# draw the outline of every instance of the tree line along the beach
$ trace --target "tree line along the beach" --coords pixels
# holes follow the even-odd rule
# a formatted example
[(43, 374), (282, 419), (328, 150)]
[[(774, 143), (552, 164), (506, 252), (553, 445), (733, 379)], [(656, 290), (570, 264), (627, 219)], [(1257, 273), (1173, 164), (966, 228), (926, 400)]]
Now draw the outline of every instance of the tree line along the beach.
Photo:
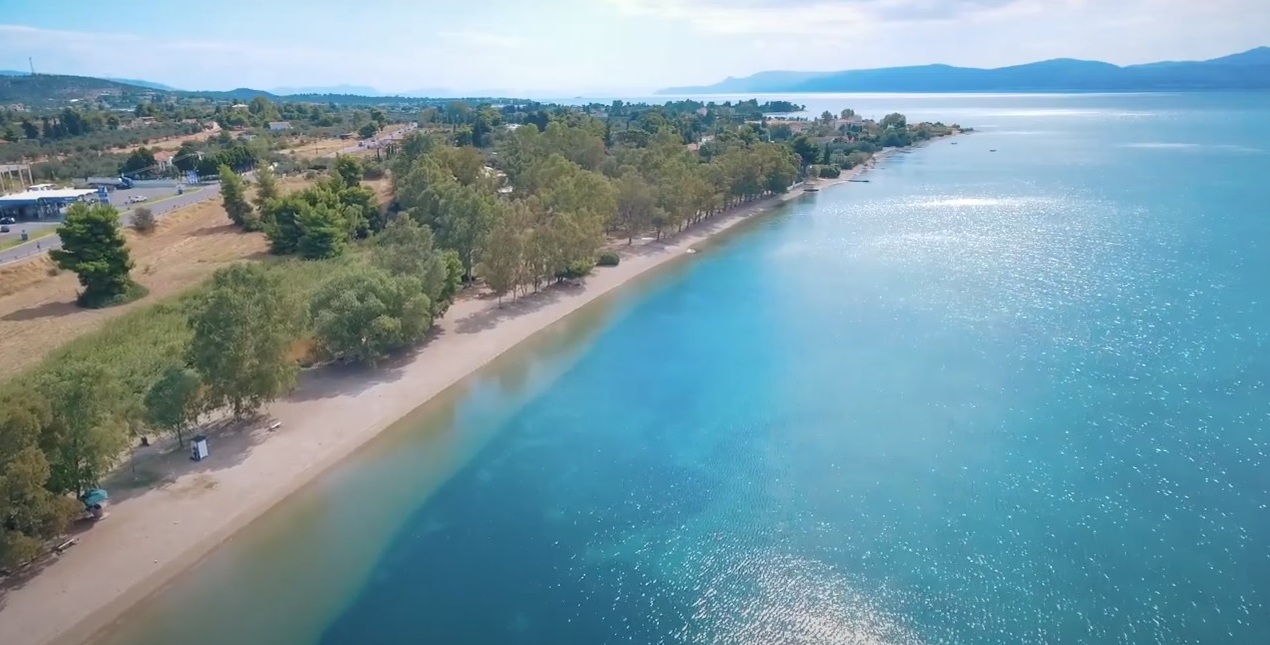
[[(268, 165), (257, 168), (249, 182), (224, 165), (219, 170), (225, 212), (245, 234), (264, 234), (275, 259), (231, 265), (189, 292), (124, 314), (95, 331), (72, 341), (0, 390), (0, 566), (12, 566), (37, 554), (43, 541), (62, 532), (81, 505), (72, 497), (98, 484), (140, 436), (168, 432), (179, 439), (210, 414), (248, 417), (293, 388), (300, 366), (337, 362), (372, 365), (419, 344), (464, 288), (485, 288), (495, 296), (514, 298), (556, 282), (584, 278), (595, 266), (620, 262), (619, 250), (641, 237), (662, 238), (746, 202), (787, 191), (795, 182), (828, 166), (858, 164), (887, 142), (905, 144), (954, 131), (939, 124), (909, 124), (898, 114), (877, 122), (826, 116), (800, 124), (763, 119), (758, 102), (714, 114), (693, 101), (646, 107), (618, 102), (603, 108), (529, 105), (510, 110), (484, 106), (399, 142), (388, 162), (394, 198), (383, 205), (363, 182), (364, 168), (354, 157), (339, 157), (330, 173), (302, 190), (283, 195)], [(113, 208), (76, 205), (63, 228), (74, 231), (56, 262), (80, 276), (83, 304), (100, 305), (126, 299), (132, 266)]]

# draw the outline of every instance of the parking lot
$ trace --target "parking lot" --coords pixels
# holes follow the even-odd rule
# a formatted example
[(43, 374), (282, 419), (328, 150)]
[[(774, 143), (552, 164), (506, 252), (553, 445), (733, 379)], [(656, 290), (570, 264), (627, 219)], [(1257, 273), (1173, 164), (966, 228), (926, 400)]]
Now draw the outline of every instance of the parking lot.
[[(132, 210), (143, 206), (149, 208), (157, 217), (178, 208), (219, 195), (219, 186), (215, 184), (207, 186), (187, 187), (182, 194), (178, 195), (176, 186), (138, 188), (110, 191), (110, 204), (121, 212), (121, 225), (130, 227)], [(40, 221), (23, 221), (9, 225), (10, 232), (0, 234), (0, 264), (19, 259), (60, 246), (60, 240), (54, 235), (45, 236), (39, 243), (19, 244), (21, 233), (25, 230), (33, 243), (45, 231), (61, 225), (60, 218)], [(144, 201), (129, 203), (130, 198), (145, 197)]]
[(61, 221), (38, 221), (34, 222), (19, 222), (12, 224), (0, 225), (0, 228), (7, 226), (9, 230), (8, 232), (0, 232), (0, 249), (6, 249), (20, 242), (22, 232), (26, 232), (30, 238), (34, 239), (40, 236), (40, 231), (48, 229), (53, 229), (60, 225)]

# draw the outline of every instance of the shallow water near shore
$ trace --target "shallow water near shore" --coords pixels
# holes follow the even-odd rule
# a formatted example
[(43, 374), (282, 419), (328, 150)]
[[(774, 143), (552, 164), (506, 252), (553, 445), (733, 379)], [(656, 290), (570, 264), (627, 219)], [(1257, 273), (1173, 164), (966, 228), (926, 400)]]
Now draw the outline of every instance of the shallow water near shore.
[(97, 642), (114, 645), (447, 643), (589, 645), (601, 643), (821, 644), (1270, 642), (1270, 352), (1270, 269), (1269, 94), (1164, 95), (803, 97), (811, 113), (853, 107), (870, 117), (896, 111), (982, 129), (886, 160), (864, 183), (834, 187), (783, 208), (687, 260), (581, 311), (429, 405), (254, 524), (120, 622)]

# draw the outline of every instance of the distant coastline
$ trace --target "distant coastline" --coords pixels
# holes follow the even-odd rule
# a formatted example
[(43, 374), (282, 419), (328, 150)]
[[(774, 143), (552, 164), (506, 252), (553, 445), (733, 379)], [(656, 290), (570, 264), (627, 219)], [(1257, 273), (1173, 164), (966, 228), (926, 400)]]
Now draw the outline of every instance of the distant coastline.
[(710, 94), (865, 92), (924, 93), (1046, 92), (1052, 93), (1244, 90), (1270, 90), (1270, 46), (1203, 61), (1170, 61), (1124, 66), (1103, 62), (1068, 59), (1058, 59), (992, 69), (966, 68), (939, 64), (931, 65), (828, 72), (767, 71), (742, 78), (729, 78), (715, 84), (661, 89), (655, 94), (686, 96)]

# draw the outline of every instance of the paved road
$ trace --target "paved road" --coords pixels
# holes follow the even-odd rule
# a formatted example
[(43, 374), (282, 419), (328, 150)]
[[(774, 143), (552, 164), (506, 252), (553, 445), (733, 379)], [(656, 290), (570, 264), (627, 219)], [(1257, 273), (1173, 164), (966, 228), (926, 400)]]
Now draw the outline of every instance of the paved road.
[[(161, 199), (155, 197), (155, 191), (163, 191), (158, 194), (170, 194), (173, 189), (142, 189), (111, 192), (112, 203), (121, 210), (121, 223), (125, 226), (132, 226), (132, 209), (143, 206), (150, 208), (156, 217), (160, 217), (176, 209), (219, 196), (219, 184), (205, 185), (197, 190), (187, 191), (183, 194)], [(38, 255), (61, 246), (61, 241), (55, 234), (23, 245), (0, 251), (0, 265), (34, 255)], [(46, 222), (21, 222), (10, 227), (15, 234), (25, 229), (32, 234), (36, 229), (49, 226), (61, 226), (57, 220)], [(151, 201), (127, 205), (121, 203), (134, 194), (145, 194)]]

